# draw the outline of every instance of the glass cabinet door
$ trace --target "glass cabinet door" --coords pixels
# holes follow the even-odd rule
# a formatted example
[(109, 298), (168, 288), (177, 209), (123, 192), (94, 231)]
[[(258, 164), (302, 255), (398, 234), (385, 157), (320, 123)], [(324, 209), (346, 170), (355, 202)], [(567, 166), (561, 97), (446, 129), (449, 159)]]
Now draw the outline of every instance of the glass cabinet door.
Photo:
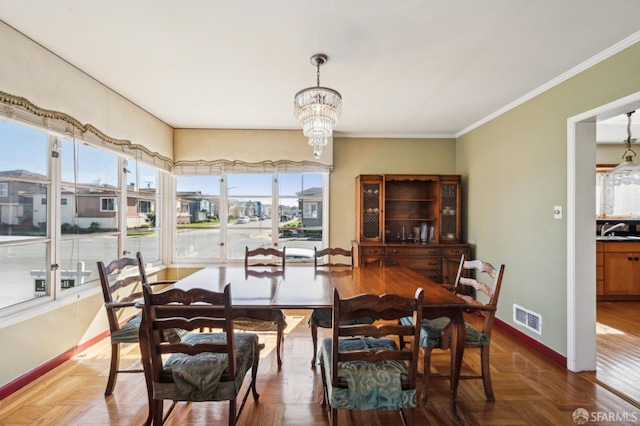
[(357, 216), (358, 222), (359, 241), (382, 241), (382, 202), (383, 198), (382, 194), (383, 190), (382, 180), (382, 176), (373, 176), (367, 177), (359, 175), (358, 180), (359, 211)]
[(461, 241), (461, 236), (460, 192), (460, 182), (457, 180), (446, 180), (442, 179), (440, 187), (440, 215), (439, 238), (440, 242)]

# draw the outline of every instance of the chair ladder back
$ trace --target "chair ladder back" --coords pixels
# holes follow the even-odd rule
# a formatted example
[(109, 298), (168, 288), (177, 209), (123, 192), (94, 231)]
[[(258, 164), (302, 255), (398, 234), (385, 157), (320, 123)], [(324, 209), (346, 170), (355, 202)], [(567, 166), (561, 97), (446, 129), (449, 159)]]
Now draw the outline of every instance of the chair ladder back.
[[(504, 269), (503, 263), (496, 268), (490, 263), (479, 260), (472, 260), (468, 261), (460, 261), (463, 268), (467, 270), (476, 270), (476, 278), (459, 277), (459, 284), (473, 287), (476, 291), (484, 294), (487, 298), (487, 302), (484, 303), (467, 295), (456, 293), (456, 295), (483, 312), (485, 317), (482, 332), (488, 335), (490, 335), (497, 306), (498, 300)], [(483, 277), (486, 277), (487, 283), (482, 282)]]
[[(97, 264), (106, 311), (111, 331), (120, 329), (118, 311), (128, 306), (134, 306), (135, 301), (142, 299), (142, 289), (136, 289), (135, 286), (142, 283), (143, 278), (140, 274), (138, 259), (132, 258), (122, 258), (111, 261), (106, 266), (103, 261), (98, 261)], [(130, 294), (120, 294), (124, 289), (130, 290)], [(135, 274), (131, 274), (135, 269)]]
[[(418, 342), (421, 328), (423, 297), (424, 292), (421, 288), (416, 291), (414, 299), (392, 294), (384, 294), (379, 296), (371, 294), (363, 294), (344, 299), (340, 298), (338, 290), (334, 289), (332, 364), (331, 380), (333, 386), (341, 386), (338, 374), (338, 362), (363, 361), (375, 363), (385, 361), (408, 361), (409, 369), (408, 385), (415, 388), (419, 346)], [(365, 349), (358, 350), (340, 351), (337, 342), (340, 337), (366, 337), (379, 338), (388, 336), (401, 337), (411, 337), (411, 343), (410, 350), (394, 349), (369, 350)], [(377, 320), (384, 320), (377, 324), (349, 324), (347, 321), (367, 316)], [(397, 320), (411, 315), (413, 321), (411, 325), (403, 325)]]
[[(185, 290), (170, 288), (154, 293), (150, 284), (145, 284), (143, 288), (144, 300), (144, 313), (148, 321), (149, 340), (151, 348), (152, 366), (154, 381), (159, 381), (162, 374), (162, 356), (180, 353), (190, 355), (197, 355), (201, 353), (227, 353), (228, 371), (228, 376), (234, 377), (237, 367), (234, 352), (234, 341), (230, 289), (230, 285), (226, 285), (223, 292), (214, 292), (199, 288)], [(198, 343), (192, 345), (181, 341), (173, 343), (166, 341), (164, 330), (181, 329), (189, 331), (204, 329), (202, 328), (221, 329), (226, 335), (226, 341), (222, 342)]]
[(148, 283), (149, 282), (145, 267), (143, 258), (141, 252), (137, 252), (136, 254), (136, 258), (138, 262), (139, 273), (142, 278), (142, 282), (144, 283)]
[[(245, 247), (245, 258), (244, 260), (245, 268), (257, 266), (264, 267), (278, 267), (284, 269), (286, 260), (286, 247), (284, 247), (280, 250), (271, 247), (267, 248), (262, 247), (251, 250), (247, 247)], [(250, 262), (249, 259), (257, 256), (269, 256), (277, 258), (275, 262), (258, 262)]]
[[(348, 250), (343, 248), (335, 247), (337, 248), (326, 248), (319, 250), (314, 246), (314, 268), (323, 267), (353, 267), (353, 253), (352, 249)], [(344, 257), (349, 259), (349, 263), (339, 262), (333, 262), (332, 256)], [(325, 256), (329, 256), (329, 261), (322, 264), (318, 264), (318, 259)]]

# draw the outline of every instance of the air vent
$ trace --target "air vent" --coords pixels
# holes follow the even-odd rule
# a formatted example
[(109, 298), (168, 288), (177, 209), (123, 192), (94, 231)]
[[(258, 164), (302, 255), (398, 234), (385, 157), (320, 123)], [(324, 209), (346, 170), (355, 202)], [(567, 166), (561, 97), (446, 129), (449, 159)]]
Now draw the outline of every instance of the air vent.
[(526, 309), (514, 303), (513, 308), (513, 318), (514, 322), (523, 326), (537, 333), (538, 334), (542, 334), (542, 319), (540, 315), (536, 313)]

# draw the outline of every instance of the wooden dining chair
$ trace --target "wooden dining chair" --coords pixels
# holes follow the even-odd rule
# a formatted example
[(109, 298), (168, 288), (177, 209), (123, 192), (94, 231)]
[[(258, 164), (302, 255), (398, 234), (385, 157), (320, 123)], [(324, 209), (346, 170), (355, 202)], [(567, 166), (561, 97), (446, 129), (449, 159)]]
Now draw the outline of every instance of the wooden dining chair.
[[(236, 310), (234, 322), (236, 329), (258, 332), (273, 331), (277, 332), (276, 352), (278, 369), (282, 367), (281, 350), (284, 337), (284, 330), (287, 326), (285, 314), (282, 310), (278, 309), (257, 308), (238, 311)], [(281, 251), (274, 248), (259, 248), (252, 250), (245, 246), (245, 271), (249, 276), (251, 268), (276, 268), (275, 271), (269, 271), (259, 270), (258, 273), (265, 272), (272, 276), (274, 272), (280, 271), (283, 274), (285, 267), (285, 262), (286, 246)], [(280, 259), (275, 261), (265, 259), (265, 257)], [(254, 257), (258, 257), (259, 261), (251, 261)]]
[[(347, 250), (339, 247), (333, 248), (330, 247), (319, 250), (314, 246), (314, 267), (322, 266), (327, 267), (353, 267), (353, 253), (352, 249)], [(327, 262), (319, 263), (318, 260), (323, 258), (327, 255)]]
[[(416, 396), (418, 345), (414, 344), (408, 349), (399, 348), (395, 341), (401, 337), (410, 339), (413, 344), (419, 340), (423, 301), (423, 288), (418, 288), (413, 299), (391, 294), (378, 295), (364, 294), (344, 299), (340, 298), (338, 291), (334, 288), (333, 317), (333, 336), (322, 341), (320, 352), (320, 361), (323, 384), (323, 406), (327, 409), (330, 425), (337, 426), (338, 409), (359, 410), (399, 410), (404, 425), (413, 425)], [(372, 324), (348, 324), (364, 315), (382, 321)], [(409, 315), (414, 322), (409, 325), (400, 324), (398, 320)]]
[(247, 247), (245, 247), (245, 268), (250, 267), (276, 267), (284, 269), (286, 260), (286, 246), (279, 250), (271, 247), (267, 248), (261, 247), (251, 250)]
[[(256, 333), (234, 333), (231, 300), (231, 287), (228, 283), (222, 292), (214, 292), (199, 288), (185, 290), (170, 288), (156, 292), (146, 283), (143, 288), (145, 320), (142, 327), (143, 335), (141, 342), (147, 345), (153, 394), (150, 400), (151, 421), (153, 425), (162, 425), (170, 415), (177, 401), (203, 402), (208, 401), (229, 401), (229, 425), (235, 425), (242, 411), (251, 389), (255, 402), (260, 398), (255, 386), (260, 355), (260, 348)], [(168, 342), (164, 332), (176, 328), (190, 331), (180, 342)], [(238, 409), (237, 402), (246, 374), (251, 369), (251, 380), (243, 395)], [(165, 416), (163, 404), (164, 399), (173, 401)], [(195, 331), (204, 328), (223, 330), (215, 333)]]
[[(496, 267), (489, 263), (479, 260), (467, 260), (462, 254), (454, 286), (450, 287), (454, 293), (469, 304), (469, 312), (479, 313), (484, 316), (482, 327), (479, 329), (467, 322), (466, 327), (465, 356), (468, 349), (479, 349), (481, 360), (481, 374), (462, 374), (459, 379), (482, 379), (487, 401), (495, 401), (490, 372), (490, 349), (491, 335), (505, 266), (501, 264)], [(423, 389), (420, 402), (426, 403), (429, 383), (431, 378), (443, 378), (450, 379), (450, 375), (438, 374), (431, 374), (431, 356), (433, 349), (449, 349), (451, 340), (451, 328), (449, 318), (443, 317), (434, 319), (426, 319), (422, 321), (420, 344), (424, 351), (423, 360)], [(408, 317), (401, 320), (405, 325), (410, 323)], [(478, 299), (471, 297), (474, 292), (478, 294)], [(471, 272), (475, 272), (475, 278), (470, 278)]]
[[(139, 330), (141, 319), (140, 311), (126, 308), (133, 308), (136, 302), (142, 300), (142, 284), (149, 281), (148, 280), (141, 253), (137, 252), (136, 258), (125, 257), (111, 261), (106, 265), (101, 261), (96, 262), (98, 269), (110, 333), (111, 351), (110, 369), (105, 394), (107, 396), (112, 394), (116, 384), (118, 373), (142, 373), (141, 368), (120, 369), (120, 350), (122, 344), (139, 344)], [(169, 334), (169, 338), (179, 341), (181, 333), (173, 329)], [(157, 281), (149, 284), (154, 285), (170, 285), (175, 281)]]
[[(348, 250), (341, 248), (327, 248), (320, 250), (314, 247), (314, 267), (317, 272), (319, 269), (340, 267), (349, 268), (353, 267), (353, 255), (352, 250)], [(314, 309), (311, 314), (308, 323), (310, 327), (313, 345), (313, 356), (311, 362), (311, 367), (315, 368), (316, 364), (318, 332), (318, 327), (325, 328), (332, 328), (332, 309)], [(352, 323), (372, 323), (374, 319), (368, 318), (357, 318)], [(317, 260), (329, 255), (328, 261), (320, 264)]]

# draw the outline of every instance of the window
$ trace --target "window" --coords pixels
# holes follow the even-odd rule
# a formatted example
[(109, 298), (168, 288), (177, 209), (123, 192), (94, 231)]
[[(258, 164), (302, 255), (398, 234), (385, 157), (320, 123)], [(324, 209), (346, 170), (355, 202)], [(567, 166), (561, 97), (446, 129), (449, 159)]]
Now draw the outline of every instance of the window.
[(184, 175), (176, 177), (176, 226), (174, 242), (174, 259), (179, 262), (202, 261), (213, 261), (222, 259), (221, 232), (221, 201), (220, 196), (221, 176), (215, 175), (200, 175), (194, 176)]
[(121, 233), (118, 215), (118, 202), (120, 198), (120, 158), (117, 154), (100, 149), (82, 142), (66, 139), (61, 139), (60, 168), (61, 180), (59, 192), (57, 196), (60, 200), (67, 199), (67, 204), (61, 203), (59, 222), (61, 231), (60, 254), (58, 273), (62, 284), (61, 289), (63, 294), (88, 283), (97, 284), (98, 274), (96, 267), (97, 261), (108, 261), (117, 258), (122, 249), (118, 248)]
[(152, 211), (151, 205), (152, 205), (151, 201), (146, 201), (142, 200), (138, 202), (138, 213), (142, 213), (146, 214), (147, 213), (151, 213)]
[(596, 170), (596, 217), (602, 219), (612, 218), (615, 219), (631, 219), (640, 217), (640, 176), (633, 176), (611, 175), (607, 173), (612, 167), (599, 166)]
[(115, 198), (100, 198), (101, 208), (100, 206), (100, 211), (103, 212), (114, 212), (118, 209), (116, 209), (117, 204)]
[(156, 213), (156, 208), (161, 202), (162, 179), (165, 173), (154, 167), (145, 164), (140, 161), (129, 159), (126, 166), (127, 171), (126, 194), (127, 211), (126, 216), (127, 228), (126, 251), (133, 254), (140, 251), (145, 262), (154, 262), (160, 259), (160, 240), (161, 226), (160, 219)]
[(251, 249), (259, 247), (289, 247), (288, 258), (295, 261), (311, 261), (313, 257), (313, 247), (323, 247), (323, 237), (327, 228), (323, 221), (323, 205), (328, 196), (325, 190), (327, 173), (233, 173), (218, 175), (176, 175), (176, 207), (175, 262), (241, 261), (244, 257), (245, 246)]
[(317, 218), (318, 214), (317, 210), (318, 204), (314, 202), (314, 203), (305, 202), (304, 204), (303, 202), (303, 218)]
[[(0, 196), (4, 197), (0, 205), (0, 264), (5, 278), (3, 282), (3, 290), (0, 294), (0, 309), (34, 300), (48, 293), (38, 291), (47, 280), (47, 265), (51, 264), (47, 256), (51, 243), (47, 236), (49, 213), (46, 206), (46, 199), (50, 186), (48, 160), (49, 145), (47, 133), (7, 121), (0, 121)], [(43, 198), (45, 203), (40, 203)]]
[[(159, 169), (127, 158), (121, 149), (110, 151), (83, 140), (73, 140), (6, 119), (0, 122), (0, 264), (7, 281), (0, 296), (1, 316), (42, 306), (54, 300), (80, 294), (79, 287), (89, 285), (99, 287), (97, 261), (112, 261), (128, 251), (132, 257), (138, 251), (142, 252), (146, 263), (155, 262), (160, 258), (160, 219), (155, 216), (155, 208), (162, 203), (162, 182), (168, 179), (167, 174)], [(120, 211), (126, 211), (126, 221), (120, 218)], [(60, 207), (56, 209), (48, 209), (48, 205)], [(50, 265), (59, 265), (52, 270)]]

